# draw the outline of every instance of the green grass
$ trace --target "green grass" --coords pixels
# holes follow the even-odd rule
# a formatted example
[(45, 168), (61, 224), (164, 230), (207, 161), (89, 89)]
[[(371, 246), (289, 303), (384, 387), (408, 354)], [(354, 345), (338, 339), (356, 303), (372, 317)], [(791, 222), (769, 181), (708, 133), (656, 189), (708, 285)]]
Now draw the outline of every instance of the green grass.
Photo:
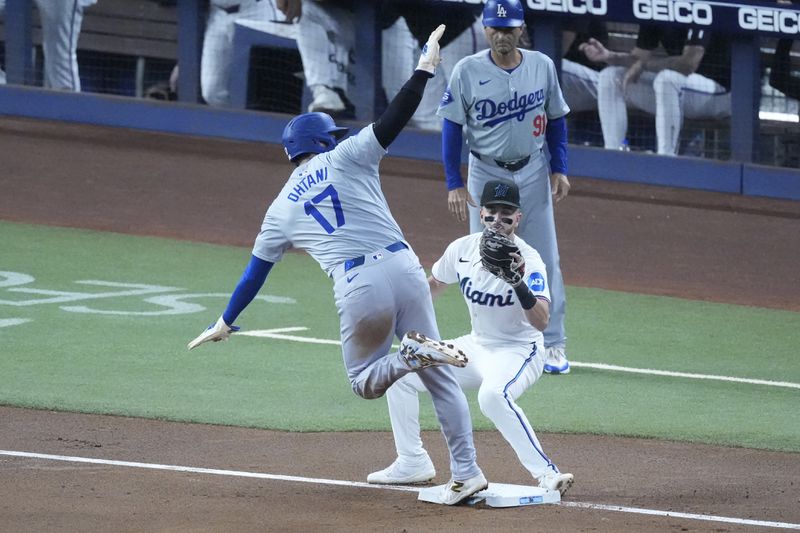
[[(20, 287), (2, 287), (5, 277), (0, 274), (0, 319), (23, 318), (31, 322), (0, 329), (0, 403), (28, 407), (115, 414), (300, 431), (389, 430), (385, 400), (365, 401), (351, 393), (337, 346), (240, 336), (188, 352), (185, 344), (219, 316), (249, 257), (248, 249), (0, 222), (0, 271), (26, 273), (36, 280)], [(638, 436), (800, 452), (800, 390), (772, 386), (633, 374), (577, 367), (567, 376), (545, 376), (518, 401), (537, 430)], [(800, 343), (800, 313), (570, 287), (568, 320), (570, 359), (579, 362), (800, 383), (797, 347)], [(261, 294), (296, 300), (294, 304), (254, 301), (237, 323), (249, 330), (297, 326), (310, 328), (298, 335), (337, 340), (338, 325), (330, 281), (308, 255), (290, 254), (273, 270)], [(180, 289), (158, 294), (217, 294), (184, 300), (199, 307), (189, 314), (131, 315), (68, 312), (61, 307), (84, 306), (103, 311), (150, 313), (169, 309), (143, 300), (156, 294), (20, 306), (8, 303), (54, 296), (20, 291), (29, 289), (99, 293), (126, 289), (76, 284), (80, 279), (165, 286)], [(436, 304), (442, 334), (451, 337), (469, 331), (466, 312), (457, 289), (448, 290)], [(468, 392), (477, 430), (493, 428), (479, 412), (473, 392)], [(428, 399), (423, 398), (422, 425), (430, 429), (437, 427)]]

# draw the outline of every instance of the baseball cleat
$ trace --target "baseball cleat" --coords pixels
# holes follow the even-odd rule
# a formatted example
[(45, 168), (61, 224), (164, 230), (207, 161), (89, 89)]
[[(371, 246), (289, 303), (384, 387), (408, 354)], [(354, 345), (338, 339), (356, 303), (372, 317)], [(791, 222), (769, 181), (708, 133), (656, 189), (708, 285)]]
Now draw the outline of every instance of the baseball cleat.
[(426, 457), (424, 461), (417, 465), (409, 466), (400, 459), (395, 460), (390, 466), (382, 470), (374, 472), (368, 475), (367, 482), (374, 484), (407, 484), (427, 482), (433, 479), (436, 474), (435, 468), (429, 457)]
[(403, 338), (400, 344), (400, 356), (413, 371), (433, 366), (447, 364), (459, 367), (466, 366), (468, 359), (464, 352), (457, 348), (452, 344), (447, 344), (429, 338), (419, 332), (409, 331)]
[(313, 87), (314, 98), (308, 108), (308, 112), (324, 112), (330, 114), (334, 114), (345, 110), (345, 104), (337, 93), (332, 89), (322, 85)]
[(473, 495), (488, 488), (488, 482), (483, 474), (479, 473), (478, 475), (463, 481), (451, 480), (443, 489), (441, 497), (442, 503), (446, 505), (455, 505), (464, 501)]
[(569, 473), (560, 473), (550, 472), (539, 478), (539, 487), (549, 490), (555, 491), (558, 490), (562, 496), (571, 487), (574, 481), (574, 476)]
[(565, 348), (562, 346), (553, 346), (545, 348), (545, 357), (544, 372), (551, 374), (568, 374), (570, 371), (570, 366), (565, 354)]

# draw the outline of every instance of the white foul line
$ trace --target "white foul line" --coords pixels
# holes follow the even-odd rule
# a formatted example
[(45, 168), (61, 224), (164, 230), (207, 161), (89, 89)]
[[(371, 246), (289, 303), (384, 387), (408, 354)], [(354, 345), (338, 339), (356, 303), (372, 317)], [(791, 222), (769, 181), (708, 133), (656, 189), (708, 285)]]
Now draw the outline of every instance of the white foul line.
[(0, 450), (0, 455), (68, 462), (74, 462), (158, 470), (163, 470), (237, 477), (254, 478), (331, 485), (347, 486), (363, 488), (378, 488), (414, 492), (418, 493), (419, 489), (414, 487), (377, 485), (351, 481), (311, 478), (253, 472), (204, 468), (113, 460), (83, 457), (46, 454), (16, 451)]
[[(36, 459), (149, 469), (236, 477), (253, 478), (306, 483), (410, 492), (420, 492), (420, 488), (407, 486), (379, 485), (341, 480), (322, 479), (242, 471), (204, 468), (102, 459), (94, 458), (46, 454), (17, 451), (0, 450), (0, 455)], [(580, 502), (562, 502), (561, 506), (657, 516), (729, 523), (740, 525), (800, 530), (800, 524), (782, 522), (766, 521), (719, 516), (646, 509)]]
[(611, 365), (600, 363), (588, 363), (574, 362), (570, 361), (571, 366), (623, 372), (685, 378), (711, 380), (773, 386), (800, 389), (800, 383), (765, 380), (715, 375), (710, 375), (648, 369), (634, 368)]
[[(570, 360), (570, 365), (577, 368), (581, 367), (612, 371), (663, 376), (696, 379), (721, 381), (797, 389), (800, 389), (800, 383), (734, 377), (730, 376), (711, 375), (626, 367), (599, 363), (584, 363)], [(285, 333), (307, 331), (307, 327), (288, 327), (264, 330), (257, 330), (240, 332), (235, 334), (248, 336), (277, 339), (316, 344), (341, 345), (341, 341), (293, 335), (289, 335)]]
[(800, 530), (800, 524), (782, 522), (766, 521), (719, 516), (655, 510), (609, 505), (577, 502), (566, 502), (562, 501), (559, 505), (570, 507), (584, 508), (609, 511), (614, 511), (627, 513), (640, 514), (697, 520), (729, 523), (741, 525), (789, 529), (796, 529)]

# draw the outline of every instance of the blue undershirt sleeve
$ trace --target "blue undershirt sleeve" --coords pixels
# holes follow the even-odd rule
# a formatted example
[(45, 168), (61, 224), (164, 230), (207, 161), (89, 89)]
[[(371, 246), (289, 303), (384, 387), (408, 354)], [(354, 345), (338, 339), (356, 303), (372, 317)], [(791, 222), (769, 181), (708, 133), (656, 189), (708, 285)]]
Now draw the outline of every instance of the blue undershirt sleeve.
[(228, 326), (232, 325), (239, 315), (251, 302), (257, 294), (263, 285), (274, 263), (263, 260), (255, 256), (251, 256), (251, 259), (231, 297), (227, 307), (223, 315), (223, 319)]
[(551, 157), (550, 164), (552, 173), (560, 173), (567, 174), (567, 126), (565, 116), (549, 121), (546, 127), (546, 139)]
[(464, 185), (460, 170), (461, 164), (461, 153), (463, 141), (462, 125), (444, 118), (443, 122), (442, 139), (442, 157), (445, 170), (446, 183), (448, 191), (463, 187)]

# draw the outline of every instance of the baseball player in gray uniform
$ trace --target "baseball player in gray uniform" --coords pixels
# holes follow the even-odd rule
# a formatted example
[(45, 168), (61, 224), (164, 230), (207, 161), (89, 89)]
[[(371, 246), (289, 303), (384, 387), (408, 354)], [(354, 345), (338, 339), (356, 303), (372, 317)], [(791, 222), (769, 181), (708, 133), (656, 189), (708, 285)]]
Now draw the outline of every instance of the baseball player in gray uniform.
[[(472, 326), (470, 334), (446, 341), (470, 353), (469, 366), (453, 369), (457, 379), (463, 388), (477, 388), (480, 410), (491, 420), (513, 448), (521, 462), (542, 487), (564, 493), (573, 482), (573, 474), (561, 473), (545, 453), (529, 421), (515, 400), (541, 377), (544, 364), (542, 331), (548, 323), (550, 296), (545, 266), (539, 254), (514, 233), (522, 218), (518, 186), (512, 181), (501, 179), (486, 182), (481, 198), (481, 220), (486, 227), (510, 237), (518, 247), (523, 260), (524, 276), (515, 287), (484, 269), (481, 262), (480, 244), (483, 232), (474, 233), (453, 241), (432, 268), (432, 274), (428, 279), (434, 298), (449, 284), (458, 284), (468, 308)], [(403, 484), (429, 480), (435, 476), (434, 466), (420, 439), (418, 393), (426, 389), (417, 375), (409, 374), (388, 389), (387, 398), (398, 458), (389, 468), (368, 475), (368, 483)]]
[[(305, 249), (333, 280), (335, 300), (339, 315), (344, 364), (354, 392), (365, 399), (380, 398), (395, 381), (414, 371), (429, 391), (450, 452), (452, 479), (444, 487), (441, 499), (444, 504), (456, 504), (489, 485), (476, 462), (469, 407), (449, 365), (459, 367), (468, 363), (464, 353), (433, 339), (440, 339), (425, 273), (391, 214), (380, 186), (379, 164), (388, 147), (410, 119), (439, 60), (438, 41), (445, 27), (441, 24), (430, 36), (414, 73), (378, 120), (348, 139), (338, 142), (347, 129), (337, 127), (332, 118), (324, 113), (309, 113), (293, 118), (284, 129), (283, 142), (288, 157), (298, 166), (268, 209), (254, 246), (252, 257), (222, 317), (188, 345), (190, 349), (208, 341), (225, 340), (237, 329), (232, 323), (259, 291), (272, 267), (290, 247)], [(394, 336), (402, 337), (399, 353), (390, 351)]]
[[(544, 333), (546, 356), (544, 371), (550, 373), (568, 373), (570, 369), (565, 353), (565, 294), (560, 266), (553, 212), (553, 201), (559, 201), (567, 195), (570, 186), (566, 174), (566, 115), (570, 110), (562, 95), (553, 61), (542, 53), (519, 49), (517, 45), (523, 30), (524, 14), (519, 0), (487, 0), (483, 14), (484, 31), (491, 49), (462, 59), (456, 66), (437, 113), (444, 118), (442, 142), (450, 212), (465, 221), (468, 203), (471, 232), (477, 232), (482, 226), (478, 208), (468, 191), (481, 191), (488, 180), (509, 179), (519, 186), (522, 204), (527, 208), (516, 233), (538, 250), (546, 265), (552, 299), (550, 322)], [(460, 171), (460, 156), (464, 129), (470, 150), (468, 185), (465, 191)], [(546, 139), (551, 157), (549, 165), (542, 149)]]

